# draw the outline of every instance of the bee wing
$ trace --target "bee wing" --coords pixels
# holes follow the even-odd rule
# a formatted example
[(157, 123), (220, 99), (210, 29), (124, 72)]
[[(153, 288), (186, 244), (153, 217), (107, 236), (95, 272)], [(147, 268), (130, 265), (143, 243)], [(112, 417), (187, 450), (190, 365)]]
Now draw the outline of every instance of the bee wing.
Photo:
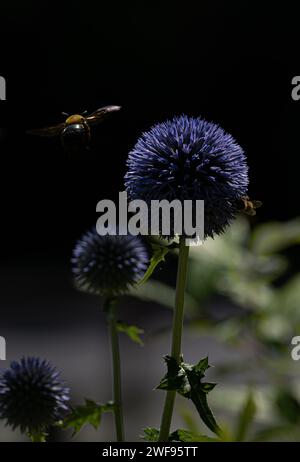
[(122, 108), (120, 106), (116, 106), (110, 105), (112, 106), (106, 106), (98, 109), (85, 118), (88, 124), (95, 124), (101, 122), (109, 113), (118, 111)]
[(254, 208), (258, 208), (262, 206), (262, 202), (258, 200), (254, 200), (252, 201)]
[(249, 208), (244, 212), (248, 215), (251, 216), (255, 216), (256, 214), (256, 212), (254, 208)]
[(62, 123), (55, 126), (46, 127), (37, 129), (34, 129), (26, 131), (26, 133), (39, 136), (46, 137), (52, 137), (60, 135), (61, 132), (65, 126), (65, 123)]

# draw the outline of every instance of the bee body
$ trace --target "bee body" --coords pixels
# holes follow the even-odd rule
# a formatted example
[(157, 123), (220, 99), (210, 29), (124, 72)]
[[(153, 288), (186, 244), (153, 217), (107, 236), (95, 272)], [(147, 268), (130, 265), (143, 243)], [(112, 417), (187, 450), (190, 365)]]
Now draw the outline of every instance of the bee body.
[(240, 212), (250, 216), (255, 216), (256, 214), (256, 209), (262, 206), (262, 202), (257, 200), (249, 200), (251, 199), (247, 196), (244, 196), (240, 199), (242, 207), (240, 210)]
[(62, 144), (66, 149), (75, 150), (88, 147), (91, 139), (91, 133), (90, 126), (101, 122), (109, 113), (117, 111), (121, 109), (120, 106), (105, 106), (86, 116), (85, 115), (77, 114), (69, 115), (63, 123), (50, 127), (41, 128), (28, 131), (27, 133), (45, 137), (51, 137), (60, 136)]
[(75, 114), (68, 116), (68, 117), (65, 122), (65, 124), (66, 126), (74, 124), (82, 124), (86, 123), (86, 119), (83, 115)]
[(61, 133), (61, 141), (64, 148), (68, 150), (76, 150), (84, 148), (89, 146), (91, 138), (90, 127), (85, 123), (74, 123), (66, 125), (66, 126)]

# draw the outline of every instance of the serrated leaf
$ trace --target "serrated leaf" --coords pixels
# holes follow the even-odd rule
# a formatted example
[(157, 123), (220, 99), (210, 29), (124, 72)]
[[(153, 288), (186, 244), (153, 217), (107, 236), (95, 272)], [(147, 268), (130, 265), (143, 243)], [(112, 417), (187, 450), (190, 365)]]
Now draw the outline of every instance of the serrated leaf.
[(191, 381), (191, 375), (192, 374), (188, 373), (189, 381), (191, 385), (191, 391), (189, 396), (191, 400), (195, 406), (202, 420), (211, 431), (218, 435), (219, 435), (221, 431), (210, 408), (209, 407), (207, 399), (207, 392), (202, 391), (201, 387), (195, 383), (192, 386)]
[(154, 427), (147, 427), (143, 430), (144, 434), (144, 435), (140, 436), (143, 437), (141, 438), (147, 441), (154, 442), (158, 441), (159, 435), (159, 429), (158, 429)]
[(216, 442), (220, 441), (216, 438), (212, 438), (205, 435), (200, 434), (196, 433), (186, 430), (182, 429), (178, 429), (169, 436), (172, 438), (172, 441), (187, 442)]
[(215, 383), (211, 383), (205, 382), (207, 383), (202, 383), (201, 386), (201, 390), (206, 393), (208, 393), (214, 389), (217, 384)]
[(198, 374), (199, 373), (205, 375), (206, 370), (210, 367), (208, 361), (208, 357), (206, 357), (202, 359), (194, 366), (192, 366)]
[(150, 263), (142, 279), (139, 281), (138, 286), (144, 284), (151, 276), (158, 264), (165, 260), (165, 257), (170, 250), (171, 249), (166, 246), (165, 246), (157, 244), (152, 244), (153, 254), (151, 258)]
[[(186, 430), (182, 429), (178, 429), (170, 434), (168, 438), (168, 442), (215, 442), (220, 441), (216, 438), (213, 438)], [(144, 429), (144, 435), (141, 437), (147, 441), (156, 442), (159, 440), (159, 436), (160, 430), (154, 427), (148, 427)]]
[(189, 387), (184, 369), (178, 365), (177, 361), (172, 357), (167, 354), (164, 358), (167, 366), (167, 374), (163, 378), (157, 387), (157, 389), (168, 391), (176, 391), (184, 396), (189, 391)]
[(122, 333), (125, 333), (133, 342), (137, 343), (142, 346), (144, 344), (140, 336), (140, 335), (144, 333), (144, 330), (134, 325), (129, 325), (125, 323), (121, 322), (117, 322), (117, 330)]
[(207, 426), (210, 430), (219, 435), (221, 431), (209, 406), (207, 400), (207, 394), (217, 385), (210, 383), (202, 382), (202, 380), (205, 376), (205, 371), (210, 367), (208, 363), (208, 357), (202, 359), (195, 365), (190, 365), (183, 362), (183, 367), (186, 373), (187, 378), (190, 386), (190, 392), (185, 396), (190, 399), (191, 399), (197, 410), (202, 420)]
[(252, 393), (250, 392), (247, 397), (245, 402), (241, 410), (238, 420), (235, 437), (235, 441), (239, 442), (244, 441), (247, 435), (250, 426), (255, 416), (256, 410), (256, 405)]
[(205, 376), (205, 371), (209, 368), (208, 359), (207, 357), (200, 360), (196, 365), (192, 365), (182, 362), (178, 364), (176, 359), (166, 355), (165, 359), (168, 369), (167, 373), (163, 378), (157, 388), (159, 389), (168, 391), (175, 390), (181, 395), (191, 400), (195, 406), (198, 412), (200, 417), (210, 430), (219, 435), (221, 431), (215, 419), (213, 414), (208, 405), (207, 398), (207, 394), (215, 387), (215, 383), (202, 382), (202, 380)]
[(98, 429), (100, 425), (103, 412), (112, 412), (114, 408), (113, 402), (109, 402), (105, 404), (99, 404), (89, 399), (85, 399), (85, 404), (75, 407), (62, 423), (63, 428), (67, 429), (72, 427), (73, 431), (73, 436), (81, 430), (83, 426), (88, 424), (93, 426), (95, 430)]

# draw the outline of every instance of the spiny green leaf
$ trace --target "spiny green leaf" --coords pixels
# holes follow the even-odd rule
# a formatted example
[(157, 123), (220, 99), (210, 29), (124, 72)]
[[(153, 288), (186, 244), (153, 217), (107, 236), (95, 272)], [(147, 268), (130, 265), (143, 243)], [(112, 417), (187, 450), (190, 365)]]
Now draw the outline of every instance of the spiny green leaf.
[(157, 266), (160, 262), (165, 261), (165, 257), (169, 251), (170, 250), (168, 247), (164, 246), (158, 246), (160, 245), (154, 246), (153, 244), (153, 254), (150, 261), (148, 268), (143, 277), (139, 282), (138, 285), (141, 285), (145, 283), (151, 276)]
[(117, 330), (122, 333), (125, 333), (133, 342), (137, 343), (142, 346), (143, 346), (143, 342), (140, 336), (140, 334), (144, 334), (144, 330), (136, 326), (127, 324), (122, 322), (118, 322), (117, 325)]
[[(178, 429), (169, 435), (168, 441), (173, 442), (215, 442), (220, 441), (216, 438), (213, 438), (186, 430), (182, 429)], [(144, 435), (141, 437), (147, 441), (156, 442), (159, 440), (159, 429), (152, 427), (148, 427), (144, 429)]]
[(171, 390), (176, 391), (184, 396), (189, 391), (189, 387), (184, 369), (178, 365), (177, 361), (172, 356), (166, 355), (164, 359), (167, 365), (167, 374), (163, 378), (157, 387), (157, 389), (169, 391)]
[(204, 375), (206, 371), (210, 366), (208, 362), (208, 357), (206, 357), (202, 359), (194, 366), (193, 367), (196, 371)]
[(147, 441), (154, 442), (158, 441), (159, 435), (159, 429), (152, 427), (148, 427), (143, 430), (144, 431), (144, 435), (140, 436)]
[(196, 408), (202, 420), (210, 430), (219, 435), (221, 431), (208, 405), (207, 398), (207, 394), (214, 388), (216, 384), (202, 381), (205, 375), (205, 371), (209, 368), (208, 359), (207, 357), (200, 360), (196, 365), (192, 365), (182, 362), (178, 364), (176, 359), (166, 355), (165, 359), (168, 369), (167, 373), (161, 381), (157, 388), (168, 391), (171, 390), (176, 390), (179, 394), (192, 401)]
[(216, 383), (212, 383), (206, 382), (207, 383), (202, 383), (201, 386), (201, 390), (206, 393), (208, 393), (214, 389), (217, 384)]
[(102, 414), (105, 412), (112, 412), (114, 408), (113, 402), (109, 402), (105, 404), (99, 404), (89, 399), (85, 399), (85, 404), (75, 407), (62, 423), (63, 428), (73, 428), (73, 436), (81, 430), (84, 425), (89, 424), (93, 426), (96, 430), (100, 426)]
[[(218, 435), (222, 432), (221, 431), (209, 406), (207, 400), (207, 392), (203, 392), (200, 386), (195, 383), (191, 386), (191, 391), (189, 397), (195, 406), (202, 420), (211, 431)], [(191, 385), (191, 376), (188, 372), (188, 378)]]
[(189, 442), (216, 442), (220, 441), (216, 438), (212, 438), (205, 435), (200, 434), (196, 433), (186, 430), (182, 429), (178, 429), (170, 435), (172, 439), (172, 441)]
[(209, 429), (218, 435), (220, 434), (220, 429), (208, 404), (207, 399), (207, 394), (217, 385), (213, 383), (203, 382), (201, 381), (205, 376), (205, 372), (210, 366), (208, 362), (208, 356), (199, 361), (196, 365), (190, 365), (182, 362), (182, 367), (184, 368), (188, 382), (190, 387), (190, 391), (185, 396), (192, 401), (196, 408), (202, 420), (207, 426)]
[(250, 426), (255, 416), (256, 410), (256, 405), (252, 393), (250, 392), (247, 397), (239, 416), (236, 431), (235, 440), (239, 442), (244, 441), (247, 435)]

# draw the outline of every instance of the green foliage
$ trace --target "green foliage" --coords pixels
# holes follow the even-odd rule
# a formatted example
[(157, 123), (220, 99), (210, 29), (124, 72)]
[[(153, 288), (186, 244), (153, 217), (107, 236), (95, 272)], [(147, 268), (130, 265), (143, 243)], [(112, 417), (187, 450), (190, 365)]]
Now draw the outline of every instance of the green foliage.
[[(144, 301), (150, 301), (159, 304), (164, 307), (173, 310), (174, 308), (175, 292), (172, 287), (157, 280), (151, 279), (145, 284), (136, 286), (131, 289), (130, 294), (131, 295), (140, 299)], [(187, 317), (191, 317), (191, 313), (197, 313), (199, 310), (199, 305), (196, 299), (190, 294), (186, 292), (185, 297), (185, 305), (188, 311), (187, 313)]]
[(250, 392), (246, 398), (246, 400), (242, 408), (238, 417), (236, 430), (235, 435), (235, 440), (240, 442), (245, 440), (247, 436), (249, 428), (253, 422), (255, 416), (256, 410), (256, 406), (252, 392)]
[(144, 435), (140, 436), (145, 440), (151, 442), (157, 442), (159, 437), (159, 433), (160, 433), (159, 429), (158, 429), (154, 427), (148, 427), (143, 430), (144, 431)]
[[(173, 442), (216, 442), (220, 441), (216, 438), (212, 438), (202, 434), (194, 433), (190, 431), (182, 429), (178, 429), (169, 435), (168, 441)], [(157, 442), (159, 437), (159, 429), (152, 427), (148, 427), (144, 429), (144, 434), (142, 437), (144, 440), (152, 442)]]
[(295, 425), (285, 424), (279, 424), (281, 423), (273, 425), (269, 425), (261, 430), (258, 430), (253, 436), (252, 441), (260, 442), (281, 441), (299, 441), (299, 429), (297, 433), (297, 429)]
[(290, 390), (282, 389), (277, 392), (275, 399), (275, 405), (281, 419), (285, 422), (289, 424), (299, 424), (300, 420), (300, 403), (299, 401)]
[(182, 429), (177, 430), (171, 434), (172, 438), (172, 441), (187, 442), (216, 442), (220, 441), (220, 440), (216, 438), (212, 438), (202, 434), (194, 433), (190, 431)]
[(300, 243), (300, 218), (296, 218), (287, 222), (269, 222), (257, 226), (252, 236), (251, 243), (252, 250), (257, 254), (270, 254), (281, 251), (293, 245)]
[(42, 432), (38, 432), (40, 433), (28, 433), (28, 438), (32, 441), (30, 442), (38, 443), (42, 443), (47, 442), (48, 433)]
[(152, 255), (149, 266), (146, 272), (143, 277), (139, 282), (139, 286), (143, 284), (150, 278), (153, 273), (155, 269), (160, 263), (165, 261), (165, 257), (169, 252), (171, 248), (171, 247), (166, 245), (164, 241), (156, 239), (156, 240), (152, 238), (153, 239), (149, 239), (149, 243), (152, 249)]
[[(300, 440), (300, 393), (299, 364), (291, 360), (290, 353), (292, 336), (300, 334), (300, 273), (295, 267), (291, 267), (286, 249), (300, 244), (300, 217), (286, 222), (276, 222), (260, 224), (251, 229), (248, 218), (239, 217), (228, 229), (224, 235), (206, 241), (201, 247), (190, 247), (189, 272), (186, 290), (186, 325), (190, 325), (200, 335), (204, 332), (210, 335), (210, 341), (220, 343), (238, 356), (233, 359), (230, 355), (217, 367), (215, 373), (223, 382), (226, 377), (228, 398), (221, 396), (217, 393), (212, 394), (213, 405), (228, 420), (226, 441), (253, 441)], [(160, 303), (168, 308), (172, 308), (175, 295), (174, 288), (159, 281), (150, 280), (136, 296)], [(187, 375), (181, 366), (178, 372), (173, 366), (169, 377), (164, 377), (161, 384), (163, 388), (178, 386), (177, 382), (181, 373), (186, 379), (184, 386), (188, 386)], [(199, 428), (188, 428), (194, 434), (200, 433)], [(227, 422), (223, 421), (221, 429), (225, 431)], [(253, 391), (248, 395), (249, 385)], [(250, 356), (250, 360), (245, 358), (245, 353)], [(278, 391), (278, 383), (283, 387)], [(236, 374), (240, 377), (237, 383)]]
[(207, 398), (207, 394), (212, 391), (216, 384), (202, 381), (205, 376), (205, 371), (210, 367), (208, 363), (208, 358), (201, 359), (197, 364), (193, 365), (188, 364), (181, 361), (179, 365), (176, 360), (170, 356), (166, 356), (165, 359), (167, 366), (167, 373), (163, 378), (157, 388), (166, 391), (172, 390), (177, 392), (184, 397), (191, 400), (195, 406), (198, 412), (200, 417), (210, 430), (217, 434), (220, 434), (220, 429), (208, 405)]
[[(190, 252), (189, 272), (187, 282), (187, 311), (200, 313), (203, 305), (208, 298), (215, 294), (219, 294), (227, 296), (242, 307), (255, 310), (267, 308), (275, 295), (271, 283), (285, 272), (287, 265), (286, 258), (281, 255), (265, 252), (265, 248), (258, 244), (254, 252), (255, 232), (251, 233), (248, 221), (242, 217), (233, 223), (224, 235), (206, 241), (204, 245), (191, 247)], [(170, 307), (173, 302), (175, 294), (174, 288), (165, 285), (160, 282), (151, 280), (150, 282), (152, 290), (147, 290), (147, 284), (144, 290), (137, 290), (132, 293), (136, 296), (159, 302), (160, 293), (162, 293), (162, 304), (166, 305), (165, 301), (169, 300)], [(163, 241), (153, 241), (152, 246), (154, 252), (149, 268), (140, 284), (145, 282), (159, 263), (164, 261), (166, 254), (174, 249), (177, 245), (165, 245)], [(287, 236), (285, 246), (291, 245), (291, 238)], [(169, 293), (164, 297), (164, 285)], [(295, 227), (296, 220), (290, 227)], [(281, 239), (286, 238), (283, 233)]]
[(93, 426), (95, 430), (98, 429), (101, 422), (102, 414), (108, 412), (113, 412), (114, 406), (113, 402), (109, 402), (105, 404), (99, 404), (91, 400), (85, 399), (85, 404), (75, 407), (62, 423), (62, 427), (65, 429), (72, 428), (73, 430), (73, 436), (81, 430), (83, 426), (88, 424)]
[(140, 336), (140, 335), (144, 333), (144, 330), (136, 326), (127, 324), (122, 322), (118, 322), (117, 325), (117, 330), (122, 333), (125, 333), (133, 342), (137, 343), (142, 346), (143, 346), (143, 342)]

